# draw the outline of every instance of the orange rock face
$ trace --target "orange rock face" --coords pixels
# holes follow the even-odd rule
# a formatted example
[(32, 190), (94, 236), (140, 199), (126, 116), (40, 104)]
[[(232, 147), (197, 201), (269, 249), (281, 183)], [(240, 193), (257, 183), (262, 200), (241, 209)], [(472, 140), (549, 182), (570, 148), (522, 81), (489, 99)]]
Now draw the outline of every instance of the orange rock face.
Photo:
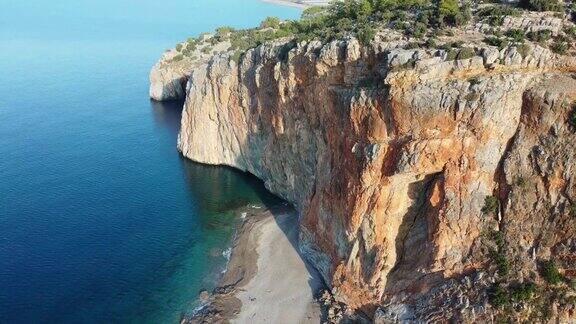
[[(564, 75), (576, 67), (575, 59), (556, 57), (543, 48), (534, 48), (531, 56), (517, 59), (514, 52), (500, 51), (503, 64), (493, 63), (485, 54), (494, 49), (477, 49), (478, 56), (463, 61), (446, 61), (441, 50), (402, 50), (384, 42), (365, 49), (352, 39), (328, 44), (313, 42), (294, 45), (283, 58), (277, 53), (282, 43), (264, 45), (249, 51), (238, 66), (223, 53), (196, 67), (190, 73), (178, 147), (185, 156), (198, 162), (230, 166), (247, 171), (262, 179), (270, 190), (294, 204), (301, 214), (301, 250), (323, 275), (337, 299), (351, 307), (372, 313), (380, 305), (416, 294), (424, 294), (440, 283), (470, 272), (483, 265), (474, 252), (482, 232), (494, 222), (481, 211), (486, 197), (497, 193), (507, 183), (525, 166), (531, 166), (531, 177), (538, 177), (533, 199), (547, 202), (546, 209), (574, 199), (573, 169), (576, 165), (573, 153), (555, 152), (569, 156), (543, 171), (537, 156), (530, 153), (540, 134), (549, 134), (553, 123), (562, 123), (564, 139), (569, 136), (564, 118), (569, 111), (546, 103), (548, 93), (537, 92), (562, 79), (565, 86), (555, 94), (573, 100), (574, 80)], [(522, 222), (531, 221), (534, 227), (517, 242), (523, 249), (531, 249), (542, 233), (534, 214), (523, 204), (528, 203), (517, 191), (507, 191), (502, 197), (513, 202), (504, 205), (501, 226), (510, 226), (510, 233), (522, 232)], [(573, 136), (563, 145), (548, 144), (552, 149), (560, 151), (574, 148)], [(554, 244), (550, 243), (537, 253), (552, 253)], [(565, 240), (572, 235), (554, 235), (553, 242)], [(407, 60), (415, 62), (411, 68), (403, 67)], [(530, 144), (517, 143), (524, 137)]]

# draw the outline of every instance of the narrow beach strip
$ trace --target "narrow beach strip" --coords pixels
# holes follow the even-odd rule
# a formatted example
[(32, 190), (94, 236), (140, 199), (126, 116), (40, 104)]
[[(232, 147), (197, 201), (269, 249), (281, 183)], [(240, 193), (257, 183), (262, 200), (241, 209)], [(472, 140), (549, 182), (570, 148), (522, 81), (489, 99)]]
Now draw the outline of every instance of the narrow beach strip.
[(317, 272), (302, 259), (297, 247), (299, 229), (297, 212), (291, 207), (281, 205), (268, 208), (245, 207), (237, 212), (244, 217), (235, 238), (228, 267), (219, 285), (206, 301), (206, 305), (192, 317), (183, 319), (182, 323), (210, 323), (220, 321), (229, 321), (235, 323), (319, 323), (322, 315), (320, 307), (313, 297), (323, 290), (324, 286)]

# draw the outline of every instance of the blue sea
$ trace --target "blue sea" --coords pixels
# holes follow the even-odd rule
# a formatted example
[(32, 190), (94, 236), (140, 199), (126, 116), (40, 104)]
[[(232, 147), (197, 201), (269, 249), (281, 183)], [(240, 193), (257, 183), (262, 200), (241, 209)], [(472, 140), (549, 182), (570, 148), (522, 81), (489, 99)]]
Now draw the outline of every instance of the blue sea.
[(226, 264), (225, 252), (231, 242), (237, 218), (233, 209), (248, 204), (260, 204), (271, 198), (259, 181), (247, 175), (227, 168), (198, 165), (183, 159), (175, 147), (181, 112), (181, 103), (156, 104), (148, 99), (148, 72), (163, 51), (188, 37), (225, 25), (250, 28), (269, 15), (295, 19), (301, 14), (298, 9), (273, 5), (255, 0), (0, 0), (0, 323), (177, 323), (182, 315), (197, 306), (197, 295), (203, 289), (211, 290)]

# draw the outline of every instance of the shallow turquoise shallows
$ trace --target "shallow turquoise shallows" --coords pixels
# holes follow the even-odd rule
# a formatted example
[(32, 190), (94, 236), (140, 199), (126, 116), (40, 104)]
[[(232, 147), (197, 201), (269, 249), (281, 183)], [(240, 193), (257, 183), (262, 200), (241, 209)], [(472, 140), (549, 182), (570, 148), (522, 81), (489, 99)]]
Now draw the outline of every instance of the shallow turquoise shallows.
[(247, 175), (225, 168), (201, 166), (182, 159), (175, 148), (181, 110), (180, 104), (155, 104), (148, 100), (148, 72), (163, 51), (188, 37), (221, 25), (240, 27), (256, 26), (266, 16), (297, 18), (300, 10), (249, 0), (0, 0), (0, 323), (98, 323), (121, 322), (177, 323), (182, 314), (191, 310), (201, 289), (211, 289), (225, 265), (225, 254), (234, 230), (233, 208), (250, 203), (259, 203), (270, 199), (260, 183)]

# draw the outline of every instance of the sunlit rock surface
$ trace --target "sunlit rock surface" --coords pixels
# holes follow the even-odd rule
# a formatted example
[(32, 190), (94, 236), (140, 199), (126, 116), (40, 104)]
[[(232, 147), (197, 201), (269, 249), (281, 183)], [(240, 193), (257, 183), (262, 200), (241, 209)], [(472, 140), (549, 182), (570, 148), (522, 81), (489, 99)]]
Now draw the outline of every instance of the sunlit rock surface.
[[(491, 283), (480, 271), (488, 262), (482, 248), (482, 233), (488, 229), (500, 229), (528, 272), (537, 270), (534, 260), (564, 253), (568, 256), (564, 268), (573, 269), (575, 222), (568, 209), (576, 199), (574, 172), (576, 136), (568, 121), (576, 98), (576, 59), (558, 55), (534, 44), (522, 55), (516, 47), (497, 48), (481, 44), (464, 44), (475, 53), (470, 57), (449, 59), (446, 51), (434, 49), (403, 50), (401, 40), (377, 40), (369, 47), (362, 47), (355, 38), (323, 44), (317, 41), (295, 44), (280, 40), (249, 50), (237, 64), (227, 51), (196, 62), (186, 75), (178, 66), (171, 72), (169, 63), (161, 73), (156, 66), (152, 73), (151, 96), (157, 100), (182, 96), (178, 86), (186, 79), (184, 109), (178, 147), (184, 156), (202, 163), (231, 166), (249, 172), (262, 179), (271, 191), (293, 203), (300, 212), (300, 249), (318, 269), (336, 297), (351, 308), (362, 310), (379, 321), (410, 320), (481, 319), (486, 309), (484, 289)], [(494, 195), (500, 199), (503, 208), (493, 217), (481, 211), (486, 197)], [(156, 77), (173, 73), (173, 78)]]

